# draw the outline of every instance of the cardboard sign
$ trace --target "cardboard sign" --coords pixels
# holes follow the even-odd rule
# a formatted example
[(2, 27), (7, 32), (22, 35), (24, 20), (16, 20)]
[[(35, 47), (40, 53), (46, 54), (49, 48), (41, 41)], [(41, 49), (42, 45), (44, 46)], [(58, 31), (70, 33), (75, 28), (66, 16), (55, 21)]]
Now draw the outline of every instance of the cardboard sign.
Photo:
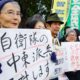
[(31, 29), (0, 29), (0, 80), (47, 80), (48, 77), (49, 79), (50, 71), (49, 61), (50, 55), (52, 52), (52, 40), (50, 31), (46, 30), (34, 29), (35, 30)]

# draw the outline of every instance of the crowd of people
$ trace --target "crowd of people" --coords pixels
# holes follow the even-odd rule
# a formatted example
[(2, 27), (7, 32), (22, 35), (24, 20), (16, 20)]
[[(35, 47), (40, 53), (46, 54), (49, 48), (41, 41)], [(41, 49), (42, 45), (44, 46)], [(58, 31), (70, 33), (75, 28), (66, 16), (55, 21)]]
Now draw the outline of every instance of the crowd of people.
[[(18, 4), (19, 3), (13, 0), (0, 0), (0, 28), (18, 28), (33, 29), (46, 29), (50, 30), (52, 35), (53, 51), (55, 50), (56, 46), (60, 46), (61, 44), (61, 42), (73, 42), (80, 41), (79, 37), (80, 35), (80, 33), (78, 29), (71, 29), (71, 26), (65, 26), (64, 29), (64, 36), (62, 38), (58, 39), (58, 35), (60, 28), (61, 25), (64, 24), (63, 20), (62, 22), (58, 15), (59, 14), (55, 13), (49, 14), (49, 16), (47, 16), (47, 20), (44, 21), (41, 15), (37, 14), (33, 15), (33, 16), (28, 18), (25, 23), (24, 25), (26, 26), (21, 26), (20, 28), (21, 18), (21, 12), (20, 5)], [(70, 80), (80, 80), (80, 71), (76, 71), (74, 72), (68, 72), (64, 73), (68, 78)], [(55, 64), (57, 57), (56, 59), (56, 55), (57, 54), (53, 53), (52, 52), (51, 59)], [(59, 80), (58, 77), (54, 79), (50, 79), (53, 80)]]

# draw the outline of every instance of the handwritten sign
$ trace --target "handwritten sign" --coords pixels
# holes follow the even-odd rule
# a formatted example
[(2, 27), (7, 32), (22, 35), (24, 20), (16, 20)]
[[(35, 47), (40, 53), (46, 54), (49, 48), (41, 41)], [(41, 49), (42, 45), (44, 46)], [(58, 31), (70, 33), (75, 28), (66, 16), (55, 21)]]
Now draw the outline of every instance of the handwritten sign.
[(47, 80), (48, 76), (49, 78), (50, 72), (49, 68), (50, 66), (49, 61), (50, 55), (52, 52), (52, 40), (50, 31), (46, 30), (34, 29), (35, 30), (31, 29), (0, 29), (0, 80)]
[(80, 42), (64, 42), (63, 41), (62, 46), (64, 50), (65, 56), (65, 70), (67, 71), (71, 71), (80, 70)]

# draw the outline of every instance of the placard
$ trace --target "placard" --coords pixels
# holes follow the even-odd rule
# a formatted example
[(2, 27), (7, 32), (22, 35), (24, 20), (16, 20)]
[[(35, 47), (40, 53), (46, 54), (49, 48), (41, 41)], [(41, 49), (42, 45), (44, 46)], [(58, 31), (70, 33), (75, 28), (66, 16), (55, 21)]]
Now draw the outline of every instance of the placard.
[(32, 29), (0, 29), (0, 80), (47, 80), (50, 76), (49, 77), (50, 73), (49, 66), (50, 55), (52, 52), (52, 39), (51, 34), (49, 30)]
[(73, 71), (80, 70), (80, 42), (63, 42), (62, 44), (63, 50), (64, 48), (65, 58), (65, 71)]

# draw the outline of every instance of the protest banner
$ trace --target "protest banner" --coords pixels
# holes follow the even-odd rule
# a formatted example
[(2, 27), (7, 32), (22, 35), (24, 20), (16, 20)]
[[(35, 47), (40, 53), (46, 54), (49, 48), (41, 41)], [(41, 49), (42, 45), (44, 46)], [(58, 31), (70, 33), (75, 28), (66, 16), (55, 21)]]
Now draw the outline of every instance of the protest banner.
[(53, 0), (55, 1), (51, 0), (53, 1), (52, 5), (52, 9), (51, 9), (53, 14), (54, 13), (56, 12), (59, 16), (60, 18), (64, 23), (61, 27), (61, 30), (63, 28), (66, 22), (68, 15), (68, 10), (69, 6), (68, 2), (70, 1), (66, 0)]
[[(49, 80), (52, 76), (54, 79), (56, 75), (57, 77), (61, 72), (62, 74), (62, 69), (63, 63), (62, 59), (58, 60), (58, 62), (56, 63), (51, 62), (50, 58), (50, 54), (51, 54), (53, 50), (52, 47), (52, 39), (51, 34), (49, 30), (32, 29), (0, 29), (0, 80)], [(60, 58), (61, 56), (60, 51), (56, 52), (59, 56)], [(59, 66), (54, 66), (57, 65)]]
[(62, 46), (64, 50), (65, 56), (65, 71), (68, 72), (66, 71), (71, 71), (80, 70), (80, 42), (64, 42), (63, 41)]
[(69, 17), (68, 15), (67, 24), (65, 25), (70, 26), (72, 27), (70, 28), (75, 28), (80, 30), (80, 0), (69, 0), (71, 1), (70, 4)]
[(52, 43), (51, 44), (52, 40), (50, 31), (46, 30), (34, 29), (35, 30), (29, 29), (21, 29), (23, 30), (19, 29), (0, 29), (0, 80), (45, 80), (45, 78), (49, 77), (50, 72), (49, 69), (49, 60), (48, 62), (51, 52), (52, 54), (52, 45), (51, 47)]

